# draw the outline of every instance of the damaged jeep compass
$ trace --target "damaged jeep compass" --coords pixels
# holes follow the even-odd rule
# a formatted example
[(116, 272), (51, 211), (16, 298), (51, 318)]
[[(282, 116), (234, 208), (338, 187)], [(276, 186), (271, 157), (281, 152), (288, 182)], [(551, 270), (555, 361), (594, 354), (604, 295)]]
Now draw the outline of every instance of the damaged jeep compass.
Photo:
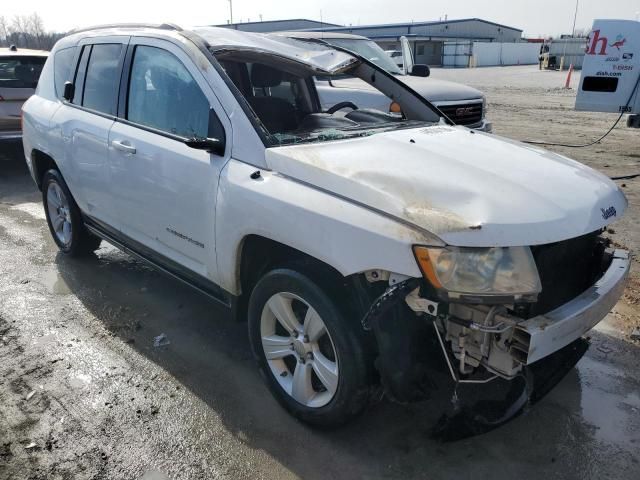
[[(78, 31), (59, 41), (46, 62), (35, 94), (24, 104), (24, 151), (31, 174), (41, 192), (50, 232), (61, 251), (72, 256), (95, 251), (103, 239), (227, 305), (238, 319), (247, 319), (252, 352), (272, 394), (291, 414), (313, 425), (336, 426), (363, 411), (371, 399), (382, 394), (402, 402), (424, 400), (437, 389), (451, 393), (458, 414), (477, 405), (468, 426), (474, 432), (503, 423), (550, 390), (580, 359), (589, 344), (581, 337), (603, 319), (621, 296), (629, 269), (628, 252), (612, 248), (601, 233), (628, 208), (624, 194), (610, 179), (581, 164), (548, 151), (454, 125), (424, 98), (365, 58), (328, 46), (220, 28), (181, 29), (172, 25), (109, 25)], [(322, 109), (313, 78), (346, 74), (358, 77), (400, 105), (402, 114), (392, 115), (347, 101)]]

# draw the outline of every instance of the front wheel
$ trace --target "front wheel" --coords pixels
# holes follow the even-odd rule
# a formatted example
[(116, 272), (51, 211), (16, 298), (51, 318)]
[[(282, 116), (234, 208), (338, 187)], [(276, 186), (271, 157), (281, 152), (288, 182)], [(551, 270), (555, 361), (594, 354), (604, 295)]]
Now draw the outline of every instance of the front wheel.
[(249, 301), (249, 331), (251, 344), (255, 358), (269, 388), (280, 403), (292, 414), (303, 421), (317, 426), (334, 427), (345, 423), (364, 409), (368, 403), (370, 376), (364, 345), (356, 329), (348, 321), (335, 301), (309, 277), (297, 271), (288, 269), (278, 269), (267, 273), (255, 286)]

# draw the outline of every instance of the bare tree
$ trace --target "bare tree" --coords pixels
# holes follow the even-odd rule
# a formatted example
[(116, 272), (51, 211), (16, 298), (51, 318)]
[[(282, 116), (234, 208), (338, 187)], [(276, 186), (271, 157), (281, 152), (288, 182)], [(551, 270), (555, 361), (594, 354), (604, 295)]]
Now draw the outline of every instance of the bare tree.
[(9, 30), (8, 23), (5, 17), (4, 16), (0, 16), (0, 45), (3, 43), (7, 42), (7, 41), (9, 34)]
[(35, 47), (39, 49), (43, 49), (43, 38), (45, 34), (44, 25), (42, 20), (38, 13), (34, 12), (27, 19), (27, 24), (28, 32), (34, 39), (36, 44)]
[(44, 26), (44, 23), (40, 15), (34, 12), (30, 15), (16, 15), (9, 20), (5, 16), (0, 16), (0, 46), (6, 46), (15, 45), (19, 48), (33, 48), (37, 49), (50, 50), (53, 46), (64, 34), (62, 33), (47, 32)]
[(15, 15), (12, 20), (11, 27), (10, 26), (11, 33), (11, 37), (17, 39), (16, 44), (24, 47), (29, 49), (30, 45), (28, 27), (28, 23), (27, 16), (21, 15)]

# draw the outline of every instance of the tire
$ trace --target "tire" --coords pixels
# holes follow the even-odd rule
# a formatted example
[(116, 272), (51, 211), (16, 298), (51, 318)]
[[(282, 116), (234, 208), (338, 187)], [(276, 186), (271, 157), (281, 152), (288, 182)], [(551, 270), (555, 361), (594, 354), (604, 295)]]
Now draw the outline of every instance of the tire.
[(331, 428), (344, 424), (362, 412), (369, 403), (372, 365), (367, 356), (365, 345), (355, 327), (349, 323), (335, 301), (311, 277), (292, 269), (283, 268), (270, 271), (258, 281), (250, 296), (248, 311), (248, 324), (251, 347), (261, 373), (272, 393), (283, 407), (301, 421), (318, 427)]
[(90, 254), (100, 247), (101, 239), (89, 233), (84, 225), (80, 211), (71, 194), (62, 176), (58, 170), (50, 169), (43, 176), (42, 187), (43, 203), (48, 226), (54, 241), (62, 252), (71, 256), (80, 256)]

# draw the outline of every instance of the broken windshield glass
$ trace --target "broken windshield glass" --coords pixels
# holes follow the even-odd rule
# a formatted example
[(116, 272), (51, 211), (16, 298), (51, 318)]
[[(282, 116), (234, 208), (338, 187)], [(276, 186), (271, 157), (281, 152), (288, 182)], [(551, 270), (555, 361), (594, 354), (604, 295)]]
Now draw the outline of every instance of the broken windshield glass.
[(329, 141), (340, 140), (371, 136), (375, 134), (393, 130), (415, 128), (425, 126), (425, 122), (413, 121), (397, 123), (391, 125), (385, 125), (375, 128), (334, 129), (330, 129), (308, 132), (300, 134), (289, 134), (285, 133), (272, 135), (273, 144), (278, 146)]
[[(439, 114), (426, 102), (378, 67), (364, 59), (331, 48), (325, 45), (315, 45), (290, 39), (276, 40), (279, 51), (266, 51), (263, 44), (258, 48), (251, 48), (245, 45), (233, 48), (228, 46), (212, 48), (212, 52), (229, 78), (241, 95), (240, 101), (246, 102), (258, 123), (267, 132), (266, 139), (274, 145), (327, 141), (370, 135), (386, 130), (437, 123), (441, 120)], [(334, 68), (329, 77), (345, 73), (362, 78), (379, 91), (385, 111), (368, 108), (364, 98), (356, 91), (329, 103), (320, 101), (320, 95), (314, 79), (318, 74), (320, 62), (327, 68)], [(389, 108), (393, 98), (404, 109), (390, 114)]]

